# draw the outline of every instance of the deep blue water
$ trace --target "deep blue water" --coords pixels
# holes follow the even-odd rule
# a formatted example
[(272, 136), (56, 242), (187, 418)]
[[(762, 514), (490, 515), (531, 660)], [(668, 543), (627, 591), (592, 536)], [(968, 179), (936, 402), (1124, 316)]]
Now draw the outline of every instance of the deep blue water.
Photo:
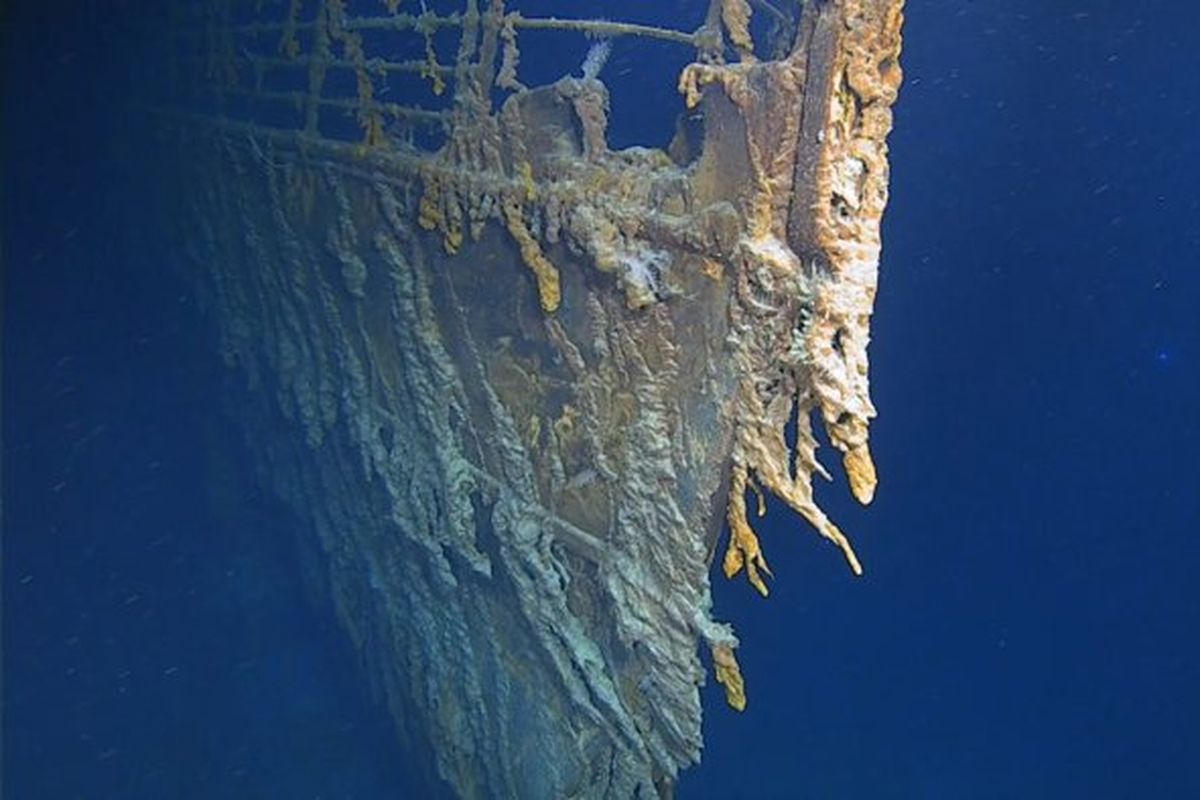
[[(906, 75), (891, 142), (893, 181), (871, 355), (880, 489), (870, 509), (856, 508), (841, 484), (822, 487), (819, 498), (855, 540), (868, 574), (852, 579), (838, 554), (791, 515), (772, 507), (760, 530), (776, 579), (765, 602), (740, 581), (716, 580), (717, 614), (737, 624), (751, 705), (741, 716), (727, 710), (716, 686), (707, 686), (705, 762), (682, 779), (679, 797), (945, 798), (1200, 797), (1200, 591), (1200, 502), (1197, 498), (1200, 392), (1200, 70), (1195, 69), (1200, 6), (1182, 2), (909, 0), (903, 62)], [(385, 714), (374, 707), (336, 630), (305, 598), (290, 538), (295, 523), (254, 481), (235, 436), (217, 413), (220, 372), (194, 301), (161, 264), (170, 241), (147, 227), (139, 181), (102, 156), (111, 141), (140, 147), (142, 132), (106, 109), (115, 87), (129, 78), (128, 3), (72, 13), (27, 0), (6, 12), (3, 46), (3, 790), (10, 798), (414, 797)], [(627, 144), (660, 130), (659, 97), (626, 91), (614, 96), (614, 139)], [(615, 47), (611, 70), (642, 57)]]

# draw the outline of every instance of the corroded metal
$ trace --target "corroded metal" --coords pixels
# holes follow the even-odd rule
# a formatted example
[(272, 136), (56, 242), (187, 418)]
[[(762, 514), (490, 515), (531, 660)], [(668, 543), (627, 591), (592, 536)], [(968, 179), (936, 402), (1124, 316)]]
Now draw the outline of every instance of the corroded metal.
[[(874, 490), (866, 352), (887, 184), (886, 139), (899, 80), (900, 0), (828, 0), (790, 13), (770, 7), (783, 57), (751, 39), (751, 5), (741, 0), (713, 0), (692, 32), (606, 21), (527, 19), (500, 1), (468, 1), (454, 14), (406, 12), (393, 0), (364, 15), (335, 0), (307, 4), (218, 2), (202, 15), (179, 13), (172, 70), (182, 101), (165, 117), (183, 187), (167, 204), (187, 226), (185, 261), (206, 299), (228, 363), (244, 376), (239, 407), (263, 474), (300, 515), (314, 582), (327, 596), (410, 747), (432, 751), (431, 778), (464, 797), (628, 797), (664, 794), (701, 751), (702, 644), (735, 709), (747, 703), (732, 628), (712, 618), (708, 571), (725, 521), (732, 531), (722, 564), (766, 593), (767, 562), (746, 518), (746, 490), (765, 490), (796, 510), (861, 569), (849, 540), (813, 501), (811, 475), (821, 472), (809, 416), (817, 411), (858, 498), (869, 503)], [(695, 48), (695, 60), (679, 77), (682, 124), (668, 150), (608, 147), (604, 41), (593, 46), (578, 75), (532, 89), (520, 82), (520, 33), (537, 28), (637, 36)], [(424, 40), (424, 58), (374, 53), (369, 32), (382, 29)], [(424, 81), (431, 103), (383, 97), (394, 74)], [(459, 32), (456, 53), (439, 53), (434, 38), (445, 29)], [(789, 419), (799, 427), (794, 445), (784, 438)], [(351, 112), (351, 127), (328, 114)]]

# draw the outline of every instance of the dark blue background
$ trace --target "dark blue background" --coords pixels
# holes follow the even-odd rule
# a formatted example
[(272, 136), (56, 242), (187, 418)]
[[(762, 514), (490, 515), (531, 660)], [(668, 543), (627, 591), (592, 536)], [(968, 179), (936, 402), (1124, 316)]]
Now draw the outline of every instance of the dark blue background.
[[(870, 509), (856, 508), (841, 483), (818, 489), (825, 506), (854, 538), (868, 574), (854, 580), (837, 553), (775, 504), (759, 529), (777, 579), (766, 602), (741, 581), (716, 580), (717, 614), (736, 623), (751, 706), (740, 716), (726, 709), (716, 686), (706, 687), (706, 760), (682, 779), (680, 797), (1200, 797), (1198, 660), (1200, 511), (1196, 493), (1200, 391), (1200, 162), (1199, 5), (1182, 3), (909, 0), (882, 278), (871, 349), (880, 491)], [(3, 45), (4, 449), (4, 788), (6, 797), (411, 797), (386, 716), (372, 707), (339, 634), (305, 602), (289, 540), (292, 522), (254, 483), (234, 438), (215, 415), (219, 376), (197, 308), (160, 263), (169, 242), (147, 222), (139, 180), (100, 156), (111, 146), (144, 147), (143, 132), (108, 105), (131, 74), (133, 5), (112, 3), (107, 14), (40, 8), (9, 10)], [(614, 95), (614, 140), (641, 141), (662, 122), (627, 91)], [(645, 85), (673, 84), (675, 64), (665, 60)], [(641, 58), (616, 46), (613, 74)]]

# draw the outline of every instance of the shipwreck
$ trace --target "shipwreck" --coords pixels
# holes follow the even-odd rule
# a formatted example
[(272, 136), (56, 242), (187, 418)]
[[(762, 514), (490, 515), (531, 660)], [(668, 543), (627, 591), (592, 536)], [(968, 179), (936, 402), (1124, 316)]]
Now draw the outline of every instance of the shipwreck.
[[(311, 581), (332, 608), (407, 748), (427, 754), (430, 786), (463, 797), (669, 797), (679, 772), (699, 760), (702, 747), (700, 685), (715, 678), (734, 710), (748, 703), (735, 630), (712, 609), (709, 578), (717, 569), (766, 595), (772, 574), (751, 520), (764, 502), (782, 502), (861, 573), (851, 540), (814, 500), (818, 433), (823, 432), (855, 497), (868, 504), (875, 490), (867, 352), (888, 189), (887, 137), (899, 86), (902, 0), (715, 0), (695, 3), (690, 19), (633, 21), (524, 13), (517, 0), (215, 0), (174, 4), (155, 114), (170, 154), (161, 207), (183, 243), (177, 263), (202, 299), (231, 372), (230, 389), (262, 477), (306, 524), (299, 536)], [(661, 77), (678, 88), (677, 124), (671, 141), (616, 149), (609, 144), (609, 53), (634, 40), (686, 55), (681, 71)], [(530, 83), (527, 71), (550, 41), (572, 43), (574, 67), (549, 83)]]

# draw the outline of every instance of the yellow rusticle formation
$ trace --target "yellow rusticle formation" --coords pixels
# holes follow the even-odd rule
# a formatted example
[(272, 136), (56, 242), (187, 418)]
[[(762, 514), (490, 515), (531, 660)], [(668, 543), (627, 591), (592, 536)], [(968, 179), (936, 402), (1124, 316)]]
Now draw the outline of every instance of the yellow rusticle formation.
[(846, 26), (836, 55), (832, 89), (824, 110), (824, 143), (807, 199), (811, 199), (814, 221), (813, 240), (827, 260), (832, 278), (819, 294), (808, 338), (819, 368), (812, 370), (813, 394), (833, 446), (843, 452), (843, 461), (853, 494), (864, 505), (873, 499), (877, 478), (868, 445), (869, 421), (876, 413), (869, 397), (867, 347), (881, 251), (880, 223), (888, 198), (887, 136), (892, 126), (891, 107), (897, 97), (902, 75), (898, 62), (901, 47), (902, 1), (846, 0), (845, 19), (871, 23)]
[[(760, 572), (769, 577), (773, 577), (761, 550), (757, 536), (748, 523), (745, 496), (748, 480), (748, 471), (744, 465), (734, 465), (728, 497), (727, 518), (730, 529), (730, 539), (723, 562), (723, 571), (727, 578), (732, 578), (745, 567), (749, 582), (765, 597), (769, 592)], [(763, 512), (762, 499), (760, 494), (759, 517)]]
[(418, 204), (418, 223), (423, 230), (439, 230), (442, 234), (443, 247), (448, 254), (454, 254), (458, 252), (464, 240), (462, 211), (455, 196), (444, 191), (443, 181), (431, 170), (425, 177), (423, 191)]
[(561, 301), (560, 277), (557, 269), (544, 255), (540, 247), (529, 230), (524, 220), (521, 203), (513, 198), (507, 198), (502, 202), (503, 213), (506, 226), (519, 248), (523, 260), (533, 273), (536, 279), (540, 303), (544, 312), (551, 313), (557, 310)]
[(527, 161), (521, 161), (517, 167), (516, 171), (521, 183), (525, 202), (533, 202), (537, 197), (537, 188), (533, 173), (532, 165)]
[[(756, 535), (749, 523), (745, 500), (746, 490), (760, 485), (804, 517), (822, 536), (838, 546), (855, 575), (862, 575), (862, 566), (848, 538), (824, 513), (815, 502), (811, 479), (814, 473), (829, 477), (815, 457), (816, 441), (808, 418), (814, 406), (807, 396), (778, 398), (768, 406), (763, 404), (753, 386), (744, 383), (735, 402), (739, 418), (727, 504), (727, 519), (731, 531), (723, 565), (727, 577), (735, 577), (745, 566), (749, 582), (764, 596), (769, 594), (761, 575), (772, 577)], [(785, 423), (794, 413), (798, 437), (795, 446), (790, 451), (784, 436)], [(758, 515), (763, 513), (761, 494)]]
[[(750, 583), (764, 596), (769, 569), (747, 515), (745, 490), (763, 488), (782, 500), (842, 551), (855, 575), (863, 569), (848, 539), (815, 503), (812, 482), (813, 473), (830, 477), (816, 459), (810, 416), (817, 411), (833, 446), (841, 452), (846, 478), (856, 499), (865, 505), (873, 500), (878, 478), (868, 445), (869, 421), (876, 414), (869, 397), (867, 348), (880, 254), (879, 224), (887, 199), (886, 141), (900, 78), (898, 63), (902, 0), (845, 0), (806, 8), (802, 36), (789, 59), (756, 64), (738, 43), (740, 11), (737, 0), (719, 0), (724, 28), (744, 59), (740, 64), (694, 63), (684, 69), (678, 85), (688, 107), (697, 106), (708, 92), (719, 91), (734, 107), (745, 129), (745, 154), (751, 174), (738, 199), (745, 225), (734, 265), (739, 281), (734, 317), (735, 354), (741, 379), (731, 410), (737, 422), (727, 505), (730, 538), (722, 566), (727, 577), (745, 570)], [(764, 112), (765, 105), (796, 107), (797, 113), (780, 119)], [(785, 441), (784, 429), (794, 414), (798, 432), (794, 448)], [(727, 103), (706, 106), (712, 113), (729, 114)]]
[(527, 88), (517, 79), (517, 74), (520, 58), (515, 27), (515, 22), (519, 17), (519, 13), (513, 12), (506, 15), (499, 32), (500, 38), (503, 44), (501, 65), (496, 76), (496, 84), (499, 88), (512, 91), (518, 91)]
[[(422, 21), (418, 23), (417, 30), (423, 35), (425, 44), (425, 59), (420, 68), (420, 76), (430, 81), (430, 88), (434, 95), (439, 96), (445, 92), (446, 84), (437, 60), (437, 55), (433, 43), (432, 15), (422, 15)], [(428, 16), (428, 21), (424, 18)]]
[(424, 190), (419, 202), (418, 213), (418, 223), (424, 230), (436, 230), (443, 224), (444, 218), (441, 210), (440, 195), (441, 197), (440, 183), (434, 176), (425, 181)]
[(751, 14), (750, 4), (746, 0), (721, 0), (721, 18), (730, 40), (742, 61), (754, 61), (754, 44), (749, 31), (749, 22)]
[(703, 96), (702, 90), (706, 85), (722, 81), (728, 73), (726, 69), (711, 65), (700, 63), (693, 63), (688, 65), (682, 70), (677, 86), (677, 90), (684, 98), (685, 104), (688, 109), (693, 109), (698, 106)]
[(852, 493), (861, 504), (866, 505), (872, 501), (877, 484), (877, 477), (875, 467), (865, 440), (861, 445), (853, 447), (844, 454), (843, 465)]
[(725, 644), (714, 644), (711, 649), (716, 679), (724, 688), (728, 705), (738, 711), (743, 711), (747, 704), (744, 681), (737, 661), (732, 648)]

